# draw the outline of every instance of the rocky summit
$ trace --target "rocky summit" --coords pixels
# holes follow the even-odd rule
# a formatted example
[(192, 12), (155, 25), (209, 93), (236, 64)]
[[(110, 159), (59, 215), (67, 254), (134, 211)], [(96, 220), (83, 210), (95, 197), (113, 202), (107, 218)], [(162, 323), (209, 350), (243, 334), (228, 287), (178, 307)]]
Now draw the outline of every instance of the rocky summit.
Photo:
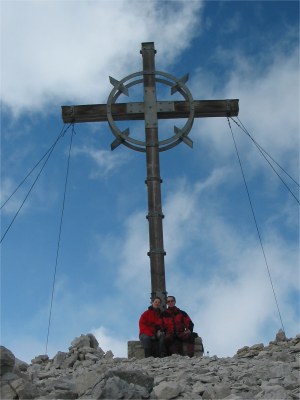
[(202, 399), (226, 399), (230, 400), (245, 399), (300, 399), (299, 361), (300, 343), (300, 335), (288, 340), (283, 332), (278, 332), (275, 339), (266, 346), (258, 344), (241, 348), (233, 358), (205, 357), (187, 357), (176, 355), (164, 358), (131, 359), (114, 357), (111, 351), (105, 352), (100, 348), (97, 339), (91, 334), (83, 335), (73, 340), (68, 352), (58, 352), (52, 360), (46, 355), (36, 356), (29, 365), (15, 358), (11, 351), (1, 345), (1, 399), (8, 399)]

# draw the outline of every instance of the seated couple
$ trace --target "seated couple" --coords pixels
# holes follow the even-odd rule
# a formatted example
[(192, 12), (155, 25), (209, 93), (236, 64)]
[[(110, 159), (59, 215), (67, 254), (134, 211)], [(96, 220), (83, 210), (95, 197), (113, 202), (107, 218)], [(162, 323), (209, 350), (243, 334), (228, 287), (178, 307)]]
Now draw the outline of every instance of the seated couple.
[(161, 311), (161, 299), (158, 297), (153, 298), (152, 304), (141, 316), (139, 322), (139, 327), (140, 331), (139, 336), (143, 346), (146, 357), (154, 356), (155, 357), (162, 357), (169, 356), (173, 354), (177, 354), (184, 355), (183, 350), (183, 343), (186, 342), (186, 354), (191, 358), (194, 354), (194, 348), (195, 334), (193, 334), (193, 328), (194, 324), (186, 312), (181, 310), (175, 306), (176, 300), (174, 296), (167, 296), (167, 308), (165, 311)]

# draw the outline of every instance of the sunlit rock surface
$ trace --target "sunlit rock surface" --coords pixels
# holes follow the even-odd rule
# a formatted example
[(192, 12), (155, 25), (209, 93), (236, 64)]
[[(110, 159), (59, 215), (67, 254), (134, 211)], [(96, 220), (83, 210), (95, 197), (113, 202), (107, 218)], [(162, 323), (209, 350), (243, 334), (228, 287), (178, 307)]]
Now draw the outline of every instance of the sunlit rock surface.
[(259, 344), (242, 347), (233, 358), (203, 357), (188, 358), (176, 355), (164, 358), (131, 359), (114, 357), (111, 351), (105, 352), (100, 348), (97, 340), (92, 334), (84, 335), (74, 339), (67, 352), (58, 352), (52, 360), (45, 355), (36, 356), (29, 365), (15, 358), (11, 351), (1, 346), (1, 399), (75, 399), (79, 398), (92, 399), (226, 399), (230, 400), (247, 399), (300, 399), (299, 363), (300, 343), (300, 335), (288, 340), (282, 332), (278, 332), (275, 339), (266, 346)]

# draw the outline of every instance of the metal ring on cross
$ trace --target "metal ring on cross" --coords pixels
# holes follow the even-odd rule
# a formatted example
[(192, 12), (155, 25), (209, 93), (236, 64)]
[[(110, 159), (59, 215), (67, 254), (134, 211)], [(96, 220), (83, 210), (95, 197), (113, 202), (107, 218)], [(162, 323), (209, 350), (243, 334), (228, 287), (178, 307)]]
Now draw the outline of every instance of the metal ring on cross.
[[(195, 111), (194, 108), (194, 101), (191, 93), (185, 84), (188, 79), (188, 75), (180, 79), (177, 78), (169, 74), (159, 71), (152, 71), (155, 76), (155, 81), (167, 85), (171, 87), (171, 95), (178, 91), (189, 104), (189, 115), (185, 124), (182, 128), (174, 127), (175, 134), (169, 138), (158, 142), (159, 151), (165, 151), (175, 146), (183, 141), (192, 147), (192, 141), (187, 137), (193, 125)], [(117, 142), (116, 146), (122, 144), (134, 150), (142, 152), (146, 152), (146, 142), (134, 138), (129, 136), (129, 128), (123, 131), (121, 131), (114, 121), (112, 113), (112, 104), (115, 104), (119, 96), (122, 94), (128, 95), (128, 89), (135, 85), (144, 83), (142, 78), (133, 80), (134, 78), (145, 75), (145, 71), (141, 71), (129, 75), (119, 81), (112, 78), (109, 79), (114, 86), (107, 100), (107, 117), (109, 125), (116, 138), (115, 142)]]

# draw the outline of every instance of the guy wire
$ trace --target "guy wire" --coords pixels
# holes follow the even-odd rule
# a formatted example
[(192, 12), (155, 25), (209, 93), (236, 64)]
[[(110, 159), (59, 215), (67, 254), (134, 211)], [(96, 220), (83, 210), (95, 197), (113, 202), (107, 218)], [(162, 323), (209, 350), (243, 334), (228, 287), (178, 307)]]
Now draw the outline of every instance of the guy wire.
[(74, 133), (74, 124), (72, 124), (72, 131), (70, 141), (68, 158), (67, 163), (66, 174), (64, 188), (64, 192), (62, 206), (60, 221), (58, 239), (57, 246), (55, 263), (53, 277), (52, 289), (50, 307), (49, 313), (47, 333), (46, 342), (46, 349), (45, 354), (47, 354), (48, 349), (48, 345), (50, 330), (51, 320), (53, 305), (54, 294), (56, 281), (56, 277), (58, 262), (59, 251), (60, 245), (62, 228), (65, 205), (67, 187), (69, 174), (70, 160), (72, 146)]
[(259, 229), (257, 221), (252, 203), (250, 195), (244, 172), (236, 143), (233, 132), (230, 122), (229, 118), (227, 116), (227, 119), (231, 133), (235, 148), (240, 167), (242, 174), (247, 194), (252, 213), (255, 224), (259, 239), (267, 270), (274, 297), (277, 308), (278, 313), (282, 328), (283, 332), (285, 332), (283, 322), (280, 311), (279, 306), (272, 279), (269, 266), (267, 260)]

